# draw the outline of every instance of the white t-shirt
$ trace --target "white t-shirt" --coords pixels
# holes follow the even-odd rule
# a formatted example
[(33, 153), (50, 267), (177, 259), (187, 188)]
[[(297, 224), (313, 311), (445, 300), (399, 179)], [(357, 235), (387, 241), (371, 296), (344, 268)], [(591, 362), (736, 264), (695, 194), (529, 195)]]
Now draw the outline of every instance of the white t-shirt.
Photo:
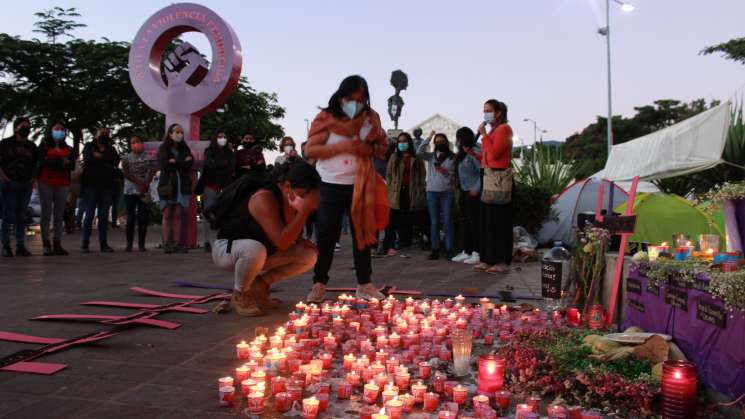
[[(319, 159), (316, 164), (316, 168), (323, 182), (333, 184), (350, 185), (354, 184), (357, 167), (357, 158), (354, 154), (345, 153), (326, 159)], [(331, 145), (352, 139), (350, 137), (344, 136), (331, 132), (326, 144)], [(359, 138), (366, 138), (372, 129), (372, 125), (367, 119), (359, 131)]]

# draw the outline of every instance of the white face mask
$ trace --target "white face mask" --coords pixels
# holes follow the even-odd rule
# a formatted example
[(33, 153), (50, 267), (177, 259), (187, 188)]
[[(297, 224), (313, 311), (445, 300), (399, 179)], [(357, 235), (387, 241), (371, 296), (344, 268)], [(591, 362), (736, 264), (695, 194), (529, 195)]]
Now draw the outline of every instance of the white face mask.
[(296, 194), (294, 194), (294, 198), (293, 199), (289, 201), (290, 206), (297, 210), (297, 211), (301, 211), (304, 205), (304, 198)]
[(484, 115), (484, 121), (487, 123), (492, 123), (495, 119), (495, 113), (493, 112), (485, 112)]
[(353, 119), (357, 114), (361, 108), (361, 105), (356, 101), (350, 100), (342, 104), (342, 111), (351, 119)]
[(222, 147), (224, 147), (227, 143), (227, 139), (224, 137), (221, 137), (217, 138), (217, 144)]
[(283, 147), (283, 151), (287, 154), (291, 153), (294, 149), (295, 148), (291, 145), (286, 145)]
[(173, 136), (173, 140), (178, 143), (182, 142), (183, 140), (183, 133), (174, 133)]

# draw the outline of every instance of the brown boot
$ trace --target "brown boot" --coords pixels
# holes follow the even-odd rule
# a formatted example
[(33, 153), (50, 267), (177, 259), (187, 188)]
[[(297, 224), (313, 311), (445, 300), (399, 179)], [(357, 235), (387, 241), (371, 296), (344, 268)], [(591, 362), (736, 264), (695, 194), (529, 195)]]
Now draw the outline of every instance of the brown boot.
[(260, 316), (263, 314), (257, 304), (255, 297), (251, 291), (244, 291), (240, 292), (234, 290), (231, 299), (231, 305), (237, 314), (251, 317)]
[(282, 302), (280, 300), (270, 297), (270, 284), (261, 276), (257, 276), (253, 282), (252, 286), (252, 290), (255, 296), (257, 302), (260, 308), (267, 309), (274, 309), (280, 306)]

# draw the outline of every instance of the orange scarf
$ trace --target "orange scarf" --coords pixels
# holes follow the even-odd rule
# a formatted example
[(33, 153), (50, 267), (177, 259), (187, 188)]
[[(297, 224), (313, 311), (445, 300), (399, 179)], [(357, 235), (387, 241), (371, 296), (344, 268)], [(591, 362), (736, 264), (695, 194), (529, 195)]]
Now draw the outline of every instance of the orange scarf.
[[(355, 234), (355, 245), (360, 250), (377, 243), (376, 232), (378, 228), (375, 215), (376, 179), (376, 173), (371, 157), (364, 158), (357, 156), (357, 169), (353, 191), (352, 206), (350, 215)], [(321, 135), (327, 138), (330, 132), (347, 137), (353, 137), (359, 133), (366, 120), (373, 126), (367, 137), (361, 140), (369, 144), (383, 143), (387, 141), (387, 135), (382, 128), (379, 115), (373, 109), (369, 109), (353, 119), (347, 120), (341, 120), (325, 111), (321, 111), (312, 122), (309, 134), (309, 138), (317, 135)]]

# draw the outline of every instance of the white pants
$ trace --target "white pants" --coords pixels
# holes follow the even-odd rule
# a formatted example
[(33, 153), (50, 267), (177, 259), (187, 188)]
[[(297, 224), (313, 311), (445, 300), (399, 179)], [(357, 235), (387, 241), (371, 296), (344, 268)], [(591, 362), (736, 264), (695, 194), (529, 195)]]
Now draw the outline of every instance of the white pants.
[(234, 272), (234, 289), (239, 291), (248, 290), (256, 276), (260, 274), (267, 283), (271, 284), (309, 271), (315, 264), (317, 257), (317, 252), (304, 245), (296, 244), (284, 251), (279, 251), (269, 256), (264, 245), (257, 241), (249, 239), (233, 240), (231, 252), (227, 253), (228, 240), (220, 239), (215, 241), (212, 250), (213, 261), (218, 267), (224, 270)]

